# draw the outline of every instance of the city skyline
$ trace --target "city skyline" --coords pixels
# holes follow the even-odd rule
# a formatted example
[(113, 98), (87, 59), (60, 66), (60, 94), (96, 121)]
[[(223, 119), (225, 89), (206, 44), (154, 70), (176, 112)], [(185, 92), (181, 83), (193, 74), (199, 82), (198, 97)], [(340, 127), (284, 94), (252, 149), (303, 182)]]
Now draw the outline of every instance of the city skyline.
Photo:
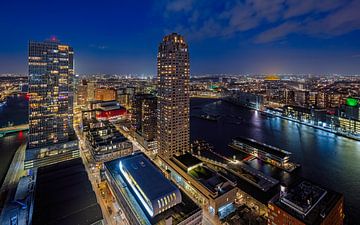
[[(352, 225), (360, 221), (359, 163), (360, 157), (360, 59), (360, 0), (230, 0), (226, 1), (204, 0), (173, 0), (137, 2), (98, 1), (77, 2), (47, 2), (40, 0), (35, 2), (7, 3), (0, 10), (0, 28), (7, 33), (0, 38), (0, 225), (54, 225), (58, 224), (109, 225), (239, 225)], [(25, 51), (21, 43), (27, 43)]]
[[(359, 38), (360, 18), (356, 11), (359, 7), (359, 1), (316, 1), (304, 1), (300, 4), (293, 1), (277, 1), (269, 6), (265, 1), (246, 1), (211, 4), (211, 2), (177, 1), (159, 3), (147, 2), (142, 4), (110, 2), (100, 6), (91, 2), (84, 6), (80, 3), (70, 3), (76, 11), (65, 13), (60, 9), (42, 10), (45, 6), (41, 2), (20, 4), (10, 3), (3, 6), (2, 21), (11, 21), (0, 25), (8, 34), (0, 36), (0, 73), (15, 73), (26, 74), (26, 47), (29, 40), (43, 40), (56, 35), (62, 41), (71, 44), (77, 52), (75, 64), (75, 68), (78, 74), (100, 73), (149, 74), (156, 74), (156, 47), (163, 35), (174, 32), (182, 34), (188, 42), (190, 47), (193, 74), (210, 74), (229, 73), (233, 74), (264, 73), (359, 74), (360, 47)], [(37, 23), (38, 17), (33, 15), (50, 16), (52, 20)]]

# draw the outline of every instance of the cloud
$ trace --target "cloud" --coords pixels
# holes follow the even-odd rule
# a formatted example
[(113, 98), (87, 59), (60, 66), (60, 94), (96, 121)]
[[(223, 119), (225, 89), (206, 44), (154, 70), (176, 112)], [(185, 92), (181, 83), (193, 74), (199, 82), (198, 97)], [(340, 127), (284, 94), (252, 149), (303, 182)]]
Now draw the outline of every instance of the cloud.
[(95, 44), (90, 44), (90, 47), (96, 49), (103, 50), (108, 49), (108, 46)]
[(300, 32), (298, 31), (299, 27), (298, 24), (289, 22), (286, 22), (274, 28), (272, 28), (262, 33), (255, 38), (255, 43), (263, 43), (275, 41), (279, 40), (287, 36), (288, 34), (293, 33)]
[(190, 10), (193, 3), (193, 1), (191, 0), (173, 0), (175, 1), (170, 1), (166, 6), (166, 10), (171, 11), (179, 12), (180, 11), (186, 11)]
[(227, 1), (205, 0), (177, 0), (175, 1), (168, 1), (162, 5), (164, 18), (169, 26), (166, 30), (181, 32), (189, 39), (201, 39), (215, 37), (231, 37), (240, 34), (249, 34), (250, 38), (256, 43), (266, 43), (281, 40), (292, 34), (298, 34), (307, 35), (313, 37), (331, 37), (344, 34), (355, 30), (360, 29), (360, 13), (358, 13), (360, 6), (359, 0), (265, 0), (231, 0)]

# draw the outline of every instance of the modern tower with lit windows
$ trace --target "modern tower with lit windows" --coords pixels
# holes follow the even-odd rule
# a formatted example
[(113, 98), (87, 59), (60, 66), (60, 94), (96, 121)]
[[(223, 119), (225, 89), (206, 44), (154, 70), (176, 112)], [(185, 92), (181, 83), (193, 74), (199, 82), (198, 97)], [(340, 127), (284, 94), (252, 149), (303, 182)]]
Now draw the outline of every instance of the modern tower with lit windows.
[(73, 131), (73, 81), (74, 77), (73, 54), (73, 49), (69, 45), (61, 44), (55, 39), (43, 42), (36, 42), (30, 41), (29, 46), (29, 56), (28, 60), (29, 68), (29, 133), (28, 148), (26, 153), (25, 168), (29, 168), (42, 166), (78, 157), (79, 153), (78, 148), (78, 144)]
[(188, 46), (184, 39), (181, 35), (174, 33), (165, 36), (159, 46), (157, 60), (158, 104), (157, 132), (158, 142), (158, 153), (166, 157), (170, 157), (173, 155), (178, 155), (188, 151), (190, 146), (189, 127), (189, 110), (190, 100), (189, 91), (190, 69)]

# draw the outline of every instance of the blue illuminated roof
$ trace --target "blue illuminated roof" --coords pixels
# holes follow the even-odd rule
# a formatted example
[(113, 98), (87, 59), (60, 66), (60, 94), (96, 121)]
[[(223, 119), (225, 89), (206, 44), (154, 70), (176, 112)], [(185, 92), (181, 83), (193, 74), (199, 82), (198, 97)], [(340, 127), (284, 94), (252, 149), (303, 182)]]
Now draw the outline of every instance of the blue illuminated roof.
[[(147, 156), (142, 153), (139, 153), (127, 156), (109, 161), (104, 163), (106, 170), (106, 178), (110, 180), (111, 187), (116, 189), (115, 193), (118, 197), (116, 198), (125, 198), (128, 206), (132, 208), (133, 215), (140, 220), (144, 224), (149, 224), (160, 225), (165, 224), (166, 219), (171, 217), (174, 225), (181, 223), (201, 210), (189, 197), (178, 189), (171, 181), (167, 180), (156, 166), (150, 160)], [(147, 202), (143, 202), (140, 195), (128, 181), (124, 173), (124, 172), (130, 176), (137, 184), (141, 190), (152, 203), (152, 213), (149, 212), (146, 206)], [(175, 205), (169, 207), (159, 208), (158, 205), (158, 199), (165, 197), (172, 193), (176, 194), (176, 199), (172, 201)], [(123, 173), (120, 168), (120, 164), (123, 169)]]
[(151, 201), (155, 200), (167, 194), (179, 189), (169, 181), (164, 176), (149, 160), (144, 154), (140, 153), (139, 154), (131, 155), (120, 159), (123, 166), (128, 171), (139, 186), (145, 194), (149, 199)]

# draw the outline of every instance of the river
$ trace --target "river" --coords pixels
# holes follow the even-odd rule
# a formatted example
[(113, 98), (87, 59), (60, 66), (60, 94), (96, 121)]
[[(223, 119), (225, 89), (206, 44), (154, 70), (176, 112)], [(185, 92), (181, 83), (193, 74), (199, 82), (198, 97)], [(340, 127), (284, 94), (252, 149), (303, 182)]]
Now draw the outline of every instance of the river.
[[(227, 146), (233, 137), (242, 136), (252, 138), (283, 149), (293, 153), (292, 160), (301, 164), (300, 172), (304, 177), (314, 181), (339, 192), (344, 193), (345, 197), (346, 220), (348, 224), (357, 224), (360, 218), (360, 142), (343, 137), (340, 137), (330, 133), (293, 122), (277, 118), (271, 118), (265, 117), (254, 111), (239, 107), (222, 101), (210, 99), (191, 99), (191, 115), (199, 115), (205, 113), (221, 115), (223, 117), (218, 121), (212, 121), (194, 117), (191, 117), (191, 139), (202, 139), (207, 141), (214, 145), (217, 152), (227, 156), (240, 155)], [(9, 99), (7, 105), (0, 109), (0, 126), (6, 125), (8, 121), (18, 124), (27, 122), (27, 113), (28, 103), (25, 96), (14, 96)], [(0, 178), (2, 182), (15, 151), (26, 139), (26, 134), (22, 132), (0, 138)], [(270, 168), (257, 161), (253, 161), (252, 166), (262, 170), (262, 171), (271, 173)]]
[[(0, 127), (6, 126), (9, 122), (15, 125), (20, 124), (27, 123), (28, 117), (27, 113), (28, 109), (28, 102), (26, 96), (20, 95), (19, 96), (15, 95), (7, 98), (7, 104), (0, 108)], [(26, 132), (17, 132), (19, 133), (9, 134), (4, 137), (0, 138), (0, 184), (1, 186), (4, 180), (9, 166), (16, 151), (20, 145), (26, 141)]]
[[(202, 139), (211, 143), (217, 152), (229, 156), (235, 155), (235, 151), (227, 147), (233, 138), (239, 136), (245, 136), (283, 149), (292, 153), (292, 160), (301, 164), (300, 174), (305, 177), (329, 188), (345, 194), (346, 219), (348, 224), (357, 224), (360, 218), (360, 142), (354, 140), (339, 136), (317, 129), (279, 118), (268, 118), (255, 111), (233, 105), (229, 103), (218, 100), (204, 99), (192, 99), (191, 104), (191, 115), (198, 115), (202, 113), (206, 113), (214, 115), (221, 115), (221, 119), (217, 121), (212, 121), (194, 117), (191, 117), (191, 139)], [(258, 162), (254, 161), (252, 166), (266, 172), (272, 173), (269, 168)]]

